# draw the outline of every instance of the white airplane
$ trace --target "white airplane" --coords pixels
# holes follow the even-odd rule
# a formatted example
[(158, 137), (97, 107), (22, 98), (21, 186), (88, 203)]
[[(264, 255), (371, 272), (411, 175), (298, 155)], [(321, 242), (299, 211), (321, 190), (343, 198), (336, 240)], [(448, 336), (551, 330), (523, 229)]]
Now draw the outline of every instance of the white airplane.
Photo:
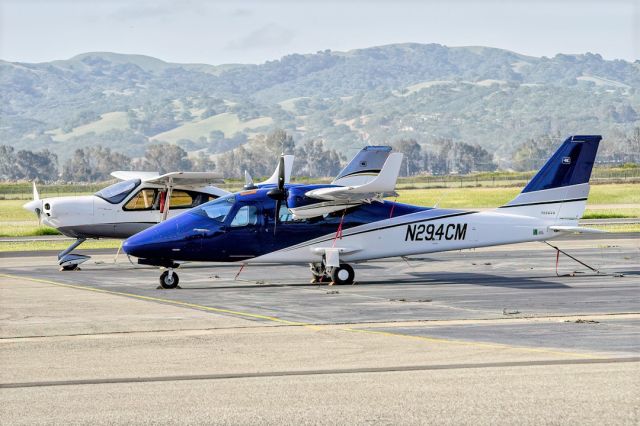
[[(33, 200), (23, 205), (25, 209), (34, 212), (42, 224), (56, 229), (64, 235), (77, 240), (57, 256), (62, 270), (74, 270), (90, 256), (70, 253), (87, 239), (111, 238), (125, 239), (159, 222), (178, 215), (186, 210), (231, 193), (211, 185), (224, 182), (218, 174), (207, 172), (174, 172), (161, 175), (156, 172), (116, 171), (110, 174), (121, 181), (99, 191), (92, 195), (55, 197), (40, 199), (34, 182), (33, 187)], [(271, 178), (257, 185), (273, 184), (277, 181), (279, 173), (277, 168)], [(293, 156), (284, 156), (289, 172), (285, 178), (289, 180)], [(246, 172), (247, 185), (254, 185)]]
[(337, 284), (353, 283), (355, 274), (349, 263), (376, 259), (552, 239), (565, 233), (602, 231), (580, 227), (578, 221), (584, 211), (589, 190), (589, 181), (601, 136), (570, 136), (559, 148), (516, 198), (493, 211), (484, 212), (416, 206), (382, 200), (384, 196), (393, 193), (402, 160), (402, 153), (390, 153), (390, 147), (368, 147), (362, 150), (330, 185), (285, 185), (284, 174), (279, 178), (276, 186), (232, 194), (204, 204), (181, 215), (142, 231), (124, 242), (123, 249), (128, 254), (139, 258), (138, 263), (168, 268), (160, 277), (160, 284), (165, 288), (177, 287), (178, 277), (174, 271), (182, 262), (197, 261), (239, 262), (243, 264), (310, 264), (314, 281), (329, 280)]

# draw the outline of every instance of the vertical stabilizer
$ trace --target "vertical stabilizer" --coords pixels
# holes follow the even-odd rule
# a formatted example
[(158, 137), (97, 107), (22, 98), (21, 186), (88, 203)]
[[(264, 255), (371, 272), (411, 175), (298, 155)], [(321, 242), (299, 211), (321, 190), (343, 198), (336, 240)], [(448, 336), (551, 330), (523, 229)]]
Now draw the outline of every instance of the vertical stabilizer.
[(589, 182), (599, 144), (602, 137), (598, 135), (578, 135), (567, 138), (564, 142), (526, 186), (518, 196), (500, 208), (506, 213), (510, 213), (550, 219), (561, 221), (569, 220), (574, 221), (580, 218), (584, 212), (589, 191)]

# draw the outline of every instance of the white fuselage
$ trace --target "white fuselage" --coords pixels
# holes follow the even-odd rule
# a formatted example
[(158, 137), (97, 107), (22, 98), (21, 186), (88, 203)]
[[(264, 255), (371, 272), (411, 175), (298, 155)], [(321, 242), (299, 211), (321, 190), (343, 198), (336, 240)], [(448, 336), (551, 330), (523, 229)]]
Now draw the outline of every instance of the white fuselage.
[[(143, 183), (132, 191), (128, 196), (118, 203), (111, 203), (96, 195), (54, 197), (32, 201), (26, 204), (25, 208), (33, 211), (40, 209), (42, 224), (55, 228), (65, 235), (76, 238), (127, 238), (163, 220), (163, 214), (158, 208), (144, 209), (125, 209), (124, 206), (142, 189), (165, 189), (161, 186)], [(228, 193), (215, 187), (201, 187), (198, 191), (215, 197)], [(173, 217), (182, 213), (187, 209), (169, 208), (168, 217)]]
[(344, 231), (341, 238), (336, 239), (334, 234), (328, 235), (248, 260), (247, 263), (309, 263), (318, 262), (322, 253), (322, 248), (341, 248), (340, 262), (356, 262), (382, 258), (413, 255), (437, 252), (551, 239), (560, 234), (549, 229), (556, 221), (495, 211), (485, 212), (468, 212), (439, 209), (432, 209), (355, 227)]

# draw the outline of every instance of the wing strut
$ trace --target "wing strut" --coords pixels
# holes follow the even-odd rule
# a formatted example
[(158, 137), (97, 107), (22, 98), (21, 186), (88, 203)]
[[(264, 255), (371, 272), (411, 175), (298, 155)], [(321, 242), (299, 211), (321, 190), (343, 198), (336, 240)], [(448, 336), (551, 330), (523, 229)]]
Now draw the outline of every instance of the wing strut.
[(165, 221), (167, 218), (169, 212), (170, 206), (170, 202), (172, 194), (173, 186), (173, 177), (169, 177), (166, 187), (167, 188), (165, 201), (164, 208), (162, 213), (162, 217), (161, 221)]

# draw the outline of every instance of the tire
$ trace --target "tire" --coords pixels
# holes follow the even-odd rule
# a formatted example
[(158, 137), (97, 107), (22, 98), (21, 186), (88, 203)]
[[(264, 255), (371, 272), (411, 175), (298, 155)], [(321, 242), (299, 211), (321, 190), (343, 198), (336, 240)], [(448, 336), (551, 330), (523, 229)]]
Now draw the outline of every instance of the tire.
[(351, 284), (354, 282), (355, 274), (353, 269), (350, 265), (346, 264), (340, 264), (341, 266), (332, 268), (331, 274), (331, 278), (334, 284), (338, 285), (342, 285)]
[(79, 265), (77, 264), (73, 264), (69, 265), (66, 265), (61, 267), (61, 271), (71, 271), (79, 269)]
[(167, 289), (173, 289), (177, 287), (179, 282), (179, 277), (174, 271), (171, 277), (169, 271), (164, 271), (161, 275), (159, 279), (160, 284), (162, 288)]

